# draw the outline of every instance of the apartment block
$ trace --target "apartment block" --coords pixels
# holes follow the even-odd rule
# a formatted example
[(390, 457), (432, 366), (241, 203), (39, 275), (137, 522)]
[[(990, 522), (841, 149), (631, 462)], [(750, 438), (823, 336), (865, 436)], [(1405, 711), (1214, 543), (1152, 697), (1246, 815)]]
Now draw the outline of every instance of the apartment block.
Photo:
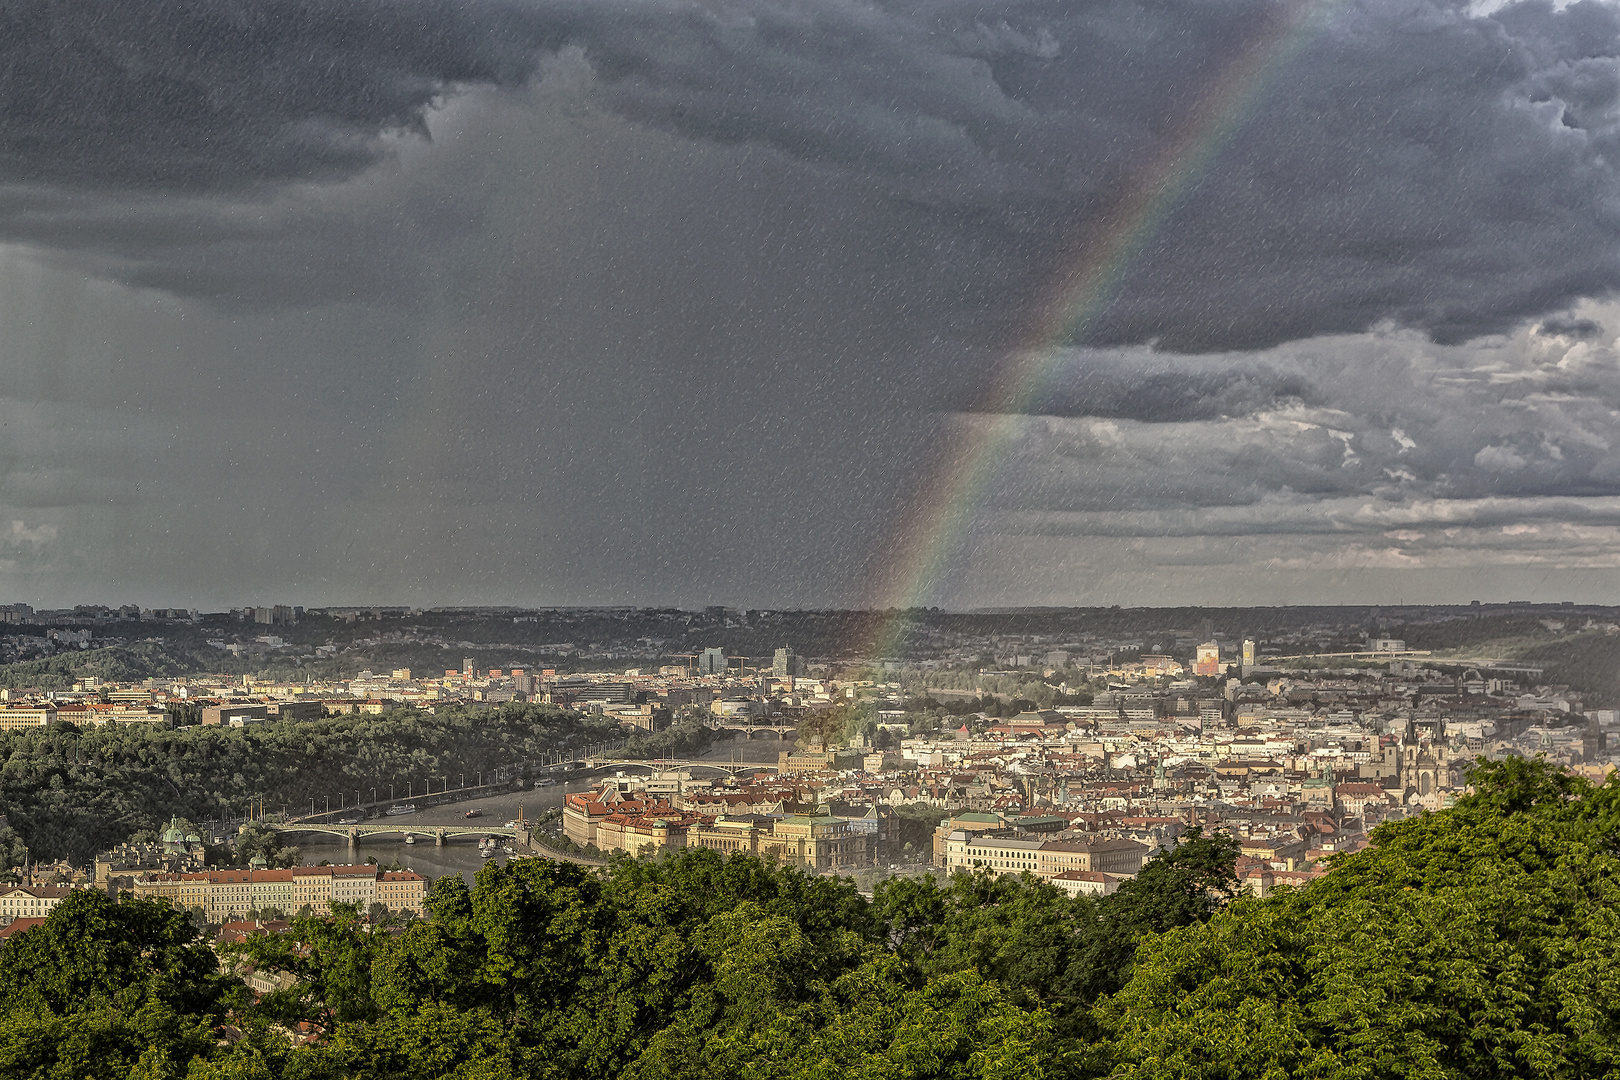
[(134, 895), (164, 899), (186, 909), (200, 908), (211, 921), (224, 921), (273, 908), (293, 915), (307, 908), (317, 913), (330, 911), (333, 903), (354, 903), (366, 910), (374, 902), (381, 902), (392, 911), (422, 914), (428, 879), (411, 872), (382, 872), (374, 865), (341, 865), (269, 870), (229, 870), (198, 873), (152, 874), (135, 879)]
[(51, 705), (24, 705), (0, 706), (0, 731), (48, 727), (56, 722), (56, 708)]
[(956, 829), (946, 839), (946, 867), (951, 870), (987, 869), (999, 873), (1029, 873), (1046, 881), (1068, 872), (1135, 875), (1150, 851), (1147, 845), (1121, 838), (1070, 840), (988, 835)]
[(13, 886), (0, 890), (0, 920), (7, 921), (20, 918), (44, 918), (72, 892), (70, 886)]

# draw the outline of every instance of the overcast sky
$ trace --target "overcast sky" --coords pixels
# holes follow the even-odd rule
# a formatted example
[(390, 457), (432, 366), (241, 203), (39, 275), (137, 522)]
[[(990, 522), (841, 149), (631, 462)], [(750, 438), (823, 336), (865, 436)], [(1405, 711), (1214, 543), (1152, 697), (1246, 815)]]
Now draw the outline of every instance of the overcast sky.
[[(1610, 3), (1474, 5), (1423, 0), (1146, 0), (860, 3), (843, 0), (408, 0), (25, 0), (0, 15), (0, 602), (222, 606), (260, 603), (863, 605), (891, 601), (932, 521), (950, 558), (904, 600), (940, 605), (1369, 602), (1533, 599), (1620, 602), (1620, 10)], [(919, 505), (930, 477), (985, 424), (1008, 430), (978, 494), (942, 517)], [(1094, 319), (1059, 325), (1047, 313), (1063, 282), (1134, 221), (1134, 246)], [(1045, 376), (1012, 418), (986, 414), (1000, 369), (1033, 344)], [(1173, 179), (1155, 214), (1130, 218), (1133, 194)]]

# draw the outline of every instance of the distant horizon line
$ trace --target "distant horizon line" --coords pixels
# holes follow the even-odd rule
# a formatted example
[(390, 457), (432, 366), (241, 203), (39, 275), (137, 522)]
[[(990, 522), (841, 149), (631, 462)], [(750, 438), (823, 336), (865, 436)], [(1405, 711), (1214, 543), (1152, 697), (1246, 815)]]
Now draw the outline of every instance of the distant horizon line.
[(137, 606), (142, 615), (152, 612), (184, 611), (194, 616), (216, 616), (269, 607), (297, 608), (308, 614), (381, 612), (406, 614), (455, 613), (506, 614), (594, 611), (674, 611), (697, 615), (716, 608), (727, 614), (799, 613), (878, 614), (890, 612), (949, 615), (1003, 615), (1033, 613), (1074, 612), (1307, 610), (1318, 609), (1379, 611), (1452, 609), (1475, 612), (1490, 609), (1534, 610), (1541, 609), (1620, 611), (1620, 604), (1563, 600), (1464, 601), (1372, 603), (1319, 602), (1238, 605), (1234, 604), (1062, 604), (990, 605), (958, 609), (941, 605), (894, 608), (827, 606), (747, 606), (731, 604), (684, 606), (677, 604), (599, 604), (585, 603), (534, 605), (508, 604), (322, 604), (272, 605), (246, 604), (214, 610), (186, 607), (119, 605), (92, 603), (58, 607), (36, 607), (20, 600), (0, 605), (0, 612), (12, 612), (26, 606), (31, 614), (59, 616), (76, 614), (80, 608), (99, 608), (111, 613)]

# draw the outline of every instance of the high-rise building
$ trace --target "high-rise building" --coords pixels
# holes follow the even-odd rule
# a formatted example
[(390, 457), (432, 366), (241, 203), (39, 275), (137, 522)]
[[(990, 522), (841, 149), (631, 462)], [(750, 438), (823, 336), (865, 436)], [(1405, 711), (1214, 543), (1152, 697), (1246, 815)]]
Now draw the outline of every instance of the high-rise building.
[(723, 648), (706, 648), (698, 655), (698, 670), (700, 675), (724, 675), (728, 669), (729, 664)]
[(791, 647), (781, 647), (774, 652), (772, 672), (773, 677), (780, 679), (795, 678), (804, 674), (803, 659), (796, 654)]
[(1212, 640), (1198, 646), (1196, 654), (1195, 674), (1201, 676), (1218, 676), (1220, 672), (1219, 644)]
[(1256, 658), (1256, 642), (1252, 639), (1245, 639), (1242, 644), (1242, 663), (1245, 669), (1252, 667), (1257, 663)]
[(463, 658), (461, 671), (464, 676), (471, 677), (474, 673), (474, 658)]

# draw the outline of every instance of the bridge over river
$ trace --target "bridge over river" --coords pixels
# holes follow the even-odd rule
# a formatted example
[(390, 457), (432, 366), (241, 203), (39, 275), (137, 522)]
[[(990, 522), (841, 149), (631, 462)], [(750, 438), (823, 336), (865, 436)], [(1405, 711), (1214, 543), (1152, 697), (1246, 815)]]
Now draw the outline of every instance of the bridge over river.
[(692, 771), (705, 769), (723, 773), (734, 777), (739, 773), (748, 773), (770, 770), (775, 766), (758, 762), (666, 759), (618, 759), (603, 757), (585, 759), (581, 764), (586, 770), (620, 770), (633, 767), (647, 770), (653, 773)]
[(399, 835), (434, 839), (435, 844), (441, 846), (453, 839), (472, 837), (498, 836), (526, 841), (528, 830), (505, 826), (476, 826), (413, 824), (397, 819), (384, 819), (348, 825), (294, 821), (281, 824), (263, 823), (277, 833), (318, 833), (347, 838), (350, 847), (359, 846), (364, 839), (387, 835)]

